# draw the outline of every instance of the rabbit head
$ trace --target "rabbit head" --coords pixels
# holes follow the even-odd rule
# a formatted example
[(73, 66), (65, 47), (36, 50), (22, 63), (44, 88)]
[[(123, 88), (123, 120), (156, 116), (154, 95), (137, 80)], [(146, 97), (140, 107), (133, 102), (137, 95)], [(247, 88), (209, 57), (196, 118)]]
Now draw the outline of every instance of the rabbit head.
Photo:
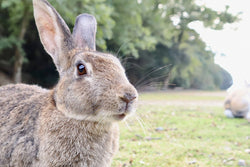
[(82, 14), (78, 16), (72, 34), (64, 21), (54, 8), (45, 0), (33, 0), (35, 21), (38, 29), (40, 38), (43, 45), (48, 54), (52, 57), (60, 76), (60, 80), (54, 90), (54, 97), (56, 108), (68, 117), (80, 120), (100, 121), (107, 122), (121, 120), (134, 111), (138, 95), (136, 89), (131, 85), (126, 76), (125, 71), (118, 59), (114, 55), (102, 53), (96, 51), (95, 41), (96, 27), (97, 24), (94, 16), (87, 14)]

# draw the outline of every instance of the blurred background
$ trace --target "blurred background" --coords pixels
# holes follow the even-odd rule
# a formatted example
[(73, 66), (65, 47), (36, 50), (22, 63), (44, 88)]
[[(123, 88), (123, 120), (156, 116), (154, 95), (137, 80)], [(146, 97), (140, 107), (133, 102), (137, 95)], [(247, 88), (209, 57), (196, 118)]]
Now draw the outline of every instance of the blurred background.
[[(97, 50), (112, 53), (118, 56), (125, 67), (130, 81), (140, 90), (158, 90), (170, 88), (198, 89), (209, 90), (227, 89), (234, 83), (241, 84), (247, 81), (248, 71), (249, 66), (246, 58), (249, 54), (248, 44), (250, 39), (247, 33), (250, 29), (249, 24), (246, 0), (153, 0), (132, 0), (128, 1), (120, 0), (50, 0), (50, 2), (58, 11), (72, 30), (73, 28), (76, 16), (82, 13), (88, 13), (93, 14), (96, 18), (98, 23), (97, 38)], [(41, 85), (45, 87), (52, 87), (58, 81), (58, 75), (51, 59), (45, 52), (39, 39), (33, 16), (32, 0), (0, 0), (0, 85), (11, 82), (13, 83), (22, 82)]]
[[(111, 167), (140, 167), (151, 166), (156, 167), (175, 166), (200, 166), (204, 167), (219, 166), (245, 166), (250, 167), (250, 137), (249, 124), (243, 119), (228, 119), (224, 114), (223, 102), (226, 96), (226, 89), (245, 85), (250, 83), (249, 47), (250, 41), (250, 20), (249, 0), (49, 0), (65, 20), (72, 32), (76, 16), (82, 13), (89, 13), (95, 16), (98, 24), (97, 37), (97, 50), (117, 55), (126, 69), (128, 77), (138, 90), (146, 92), (140, 92), (140, 98), (137, 111), (134, 116), (120, 123), (120, 150), (114, 159)], [(21, 82), (40, 85), (44, 87), (51, 88), (55, 85), (59, 78), (58, 74), (51, 58), (44, 50), (39, 38), (33, 15), (32, 0), (0, 0), (0, 85)]]

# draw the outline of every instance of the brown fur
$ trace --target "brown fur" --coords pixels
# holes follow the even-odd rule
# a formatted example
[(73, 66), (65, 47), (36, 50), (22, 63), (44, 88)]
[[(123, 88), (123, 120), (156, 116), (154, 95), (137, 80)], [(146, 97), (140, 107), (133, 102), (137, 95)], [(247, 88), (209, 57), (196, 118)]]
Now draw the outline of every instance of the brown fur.
[[(41, 39), (46, 50), (51, 55), (60, 75), (60, 79), (57, 85), (52, 90), (48, 90), (32, 85), (19, 84), (0, 87), (0, 166), (31, 166), (35, 167), (50, 166), (74, 166), (105, 167), (110, 166), (112, 158), (115, 153), (118, 149), (119, 139), (119, 131), (117, 122), (123, 119), (135, 110), (137, 98), (137, 91), (129, 82), (125, 74), (125, 72), (118, 59), (112, 55), (98, 52), (94, 50), (93, 42), (95, 37), (93, 33), (84, 38), (78, 36), (72, 37), (64, 22), (52, 6), (46, 0), (33, 0), (36, 23), (40, 34)], [(77, 71), (77, 64), (81, 63), (86, 67), (87, 74), (80, 76)], [(88, 33), (87, 29), (80, 30), (76, 30), (82, 27), (78, 26), (73, 30), (83, 33)], [(80, 19), (87, 17), (94, 22), (93, 17), (89, 15), (81, 15)], [(73, 41), (81, 41), (84, 46), (80, 46)], [(44, 20), (42, 16), (45, 12), (48, 19)], [(88, 28), (96, 28), (84, 22)]]

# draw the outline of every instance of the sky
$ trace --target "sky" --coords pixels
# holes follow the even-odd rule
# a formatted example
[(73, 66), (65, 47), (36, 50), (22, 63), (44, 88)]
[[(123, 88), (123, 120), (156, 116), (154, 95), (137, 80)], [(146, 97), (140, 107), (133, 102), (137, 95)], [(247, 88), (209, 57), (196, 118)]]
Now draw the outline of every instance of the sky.
[(225, 69), (231, 74), (233, 78), (234, 86), (237, 87), (244, 86), (245, 82), (246, 81), (250, 83), (250, 7), (249, 9), (250, 4), (250, 0), (197, 0), (196, 2), (199, 4), (204, 4), (209, 7), (217, 11), (221, 11), (225, 10), (225, 6), (229, 4), (229, 12), (233, 14), (238, 14), (236, 13), (243, 12), (240, 15), (240, 21), (236, 23), (230, 24), (232, 25), (227, 24), (223, 30), (214, 30), (208, 29), (203, 27), (201, 23), (192, 24), (192, 28), (193, 28), (199, 33), (201, 38), (207, 43), (208, 47), (212, 49), (212, 51), (216, 53), (215, 62)]

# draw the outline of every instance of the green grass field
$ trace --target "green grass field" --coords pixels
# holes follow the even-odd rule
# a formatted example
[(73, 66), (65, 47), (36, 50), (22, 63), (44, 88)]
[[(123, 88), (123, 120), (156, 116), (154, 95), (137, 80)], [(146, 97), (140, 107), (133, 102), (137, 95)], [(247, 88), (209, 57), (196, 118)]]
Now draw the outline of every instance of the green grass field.
[(250, 167), (250, 123), (243, 119), (229, 119), (224, 116), (223, 101), (227, 92), (209, 92), (195, 91), (173, 92), (169, 92), (145, 93), (140, 94), (138, 109), (136, 114), (125, 121), (120, 123), (120, 150), (113, 160), (112, 167), (124, 167), (128, 166), (141, 167), (147, 166), (152, 167), (162, 167), (171, 166), (175, 167), (194, 166), (206, 167), (237, 166), (240, 160), (245, 160), (245, 166)]

